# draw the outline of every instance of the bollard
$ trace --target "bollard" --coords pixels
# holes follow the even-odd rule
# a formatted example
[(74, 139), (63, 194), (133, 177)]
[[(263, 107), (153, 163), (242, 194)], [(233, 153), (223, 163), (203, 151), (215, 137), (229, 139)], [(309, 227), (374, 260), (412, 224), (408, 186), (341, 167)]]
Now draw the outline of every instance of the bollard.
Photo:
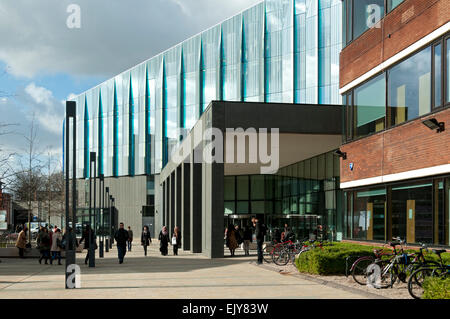
[(109, 246), (110, 248), (109, 243), (109, 238), (106, 238), (106, 243), (105, 248), (106, 252), (109, 252)]
[(104, 248), (103, 241), (100, 241), (99, 244), (99, 257), (102, 258), (104, 257)]

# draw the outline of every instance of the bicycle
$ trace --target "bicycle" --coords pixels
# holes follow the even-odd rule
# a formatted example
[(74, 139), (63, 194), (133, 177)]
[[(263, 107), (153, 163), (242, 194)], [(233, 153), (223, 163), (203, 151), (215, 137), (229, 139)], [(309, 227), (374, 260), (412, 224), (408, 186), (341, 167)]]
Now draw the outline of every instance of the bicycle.
[(444, 264), (441, 254), (447, 251), (443, 249), (441, 250), (433, 250), (433, 253), (437, 254), (440, 261), (437, 266), (425, 266), (418, 269), (413, 272), (410, 277), (408, 281), (408, 291), (411, 296), (416, 299), (421, 299), (424, 292), (423, 284), (427, 278), (435, 277), (439, 277), (443, 279), (450, 275), (450, 265)]
[(294, 243), (290, 240), (282, 242), (278, 242), (278, 244), (275, 240), (271, 243), (275, 245), (266, 245), (263, 249), (263, 258), (265, 262), (269, 263), (273, 262), (274, 255), (279, 256), (280, 252), (284, 249), (284, 247), (288, 245), (293, 244)]

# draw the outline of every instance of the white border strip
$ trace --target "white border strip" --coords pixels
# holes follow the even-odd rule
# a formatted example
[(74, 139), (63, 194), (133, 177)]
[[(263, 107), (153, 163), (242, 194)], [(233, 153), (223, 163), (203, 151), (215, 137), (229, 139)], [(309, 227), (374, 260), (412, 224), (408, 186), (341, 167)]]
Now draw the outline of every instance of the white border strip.
[(395, 55), (351, 82), (340, 89), (339, 90), (339, 94), (343, 94), (382, 71), (418, 50), (420, 48), (428, 44), (449, 31), (450, 31), (450, 21), (444, 25), (434, 31), (418, 41), (401, 51)]
[(450, 164), (441, 165), (427, 168), (408, 171), (400, 173), (385, 175), (380, 176), (371, 178), (357, 180), (348, 182), (340, 183), (340, 188), (343, 189), (363, 186), (375, 184), (391, 182), (403, 180), (423, 177), (443, 174), (450, 173)]

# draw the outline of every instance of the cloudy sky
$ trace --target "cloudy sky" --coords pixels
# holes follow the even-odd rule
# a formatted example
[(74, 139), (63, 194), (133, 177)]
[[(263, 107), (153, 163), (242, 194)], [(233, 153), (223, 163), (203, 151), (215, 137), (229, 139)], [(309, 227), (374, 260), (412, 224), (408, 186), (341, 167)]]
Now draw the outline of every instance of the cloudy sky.
[[(33, 115), (38, 126), (38, 134), (39, 148), (46, 153), (48, 149), (60, 160), (62, 138), (61, 127), (64, 114), (64, 101), (72, 95), (80, 93), (176, 44), (197, 33), (226, 19), (262, 0), (0, 0), (0, 123), (18, 124), (14, 126), (15, 134), (0, 137), (0, 149), (21, 152), (26, 147), (23, 135), (28, 132)], [(80, 28), (69, 28), (67, 24), (71, 19), (73, 11), (68, 10), (73, 3), (80, 7)]]

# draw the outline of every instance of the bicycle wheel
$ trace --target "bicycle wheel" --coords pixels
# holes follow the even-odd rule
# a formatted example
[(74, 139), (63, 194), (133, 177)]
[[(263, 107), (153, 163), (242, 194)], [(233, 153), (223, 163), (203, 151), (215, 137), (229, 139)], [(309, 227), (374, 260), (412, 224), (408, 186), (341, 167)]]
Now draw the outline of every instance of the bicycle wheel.
[(276, 258), (273, 259), (274, 263), (278, 265), (279, 266), (284, 266), (289, 262), (290, 256), (288, 255), (290, 255), (288, 250), (284, 249), (278, 254)]
[(359, 284), (362, 285), (366, 285), (367, 283), (367, 267), (374, 262), (374, 258), (372, 257), (362, 257), (355, 262), (353, 266), (352, 272), (352, 276), (355, 281)]
[(272, 253), (274, 249), (273, 246), (266, 246), (263, 250), (263, 260), (268, 263), (271, 263), (272, 261)]
[(425, 268), (420, 268), (413, 272), (408, 281), (408, 291), (411, 296), (416, 299), (421, 299), (422, 296), (424, 292), (423, 285), (424, 280), (428, 277), (432, 276), (433, 270), (434, 269), (430, 268), (424, 267)]

